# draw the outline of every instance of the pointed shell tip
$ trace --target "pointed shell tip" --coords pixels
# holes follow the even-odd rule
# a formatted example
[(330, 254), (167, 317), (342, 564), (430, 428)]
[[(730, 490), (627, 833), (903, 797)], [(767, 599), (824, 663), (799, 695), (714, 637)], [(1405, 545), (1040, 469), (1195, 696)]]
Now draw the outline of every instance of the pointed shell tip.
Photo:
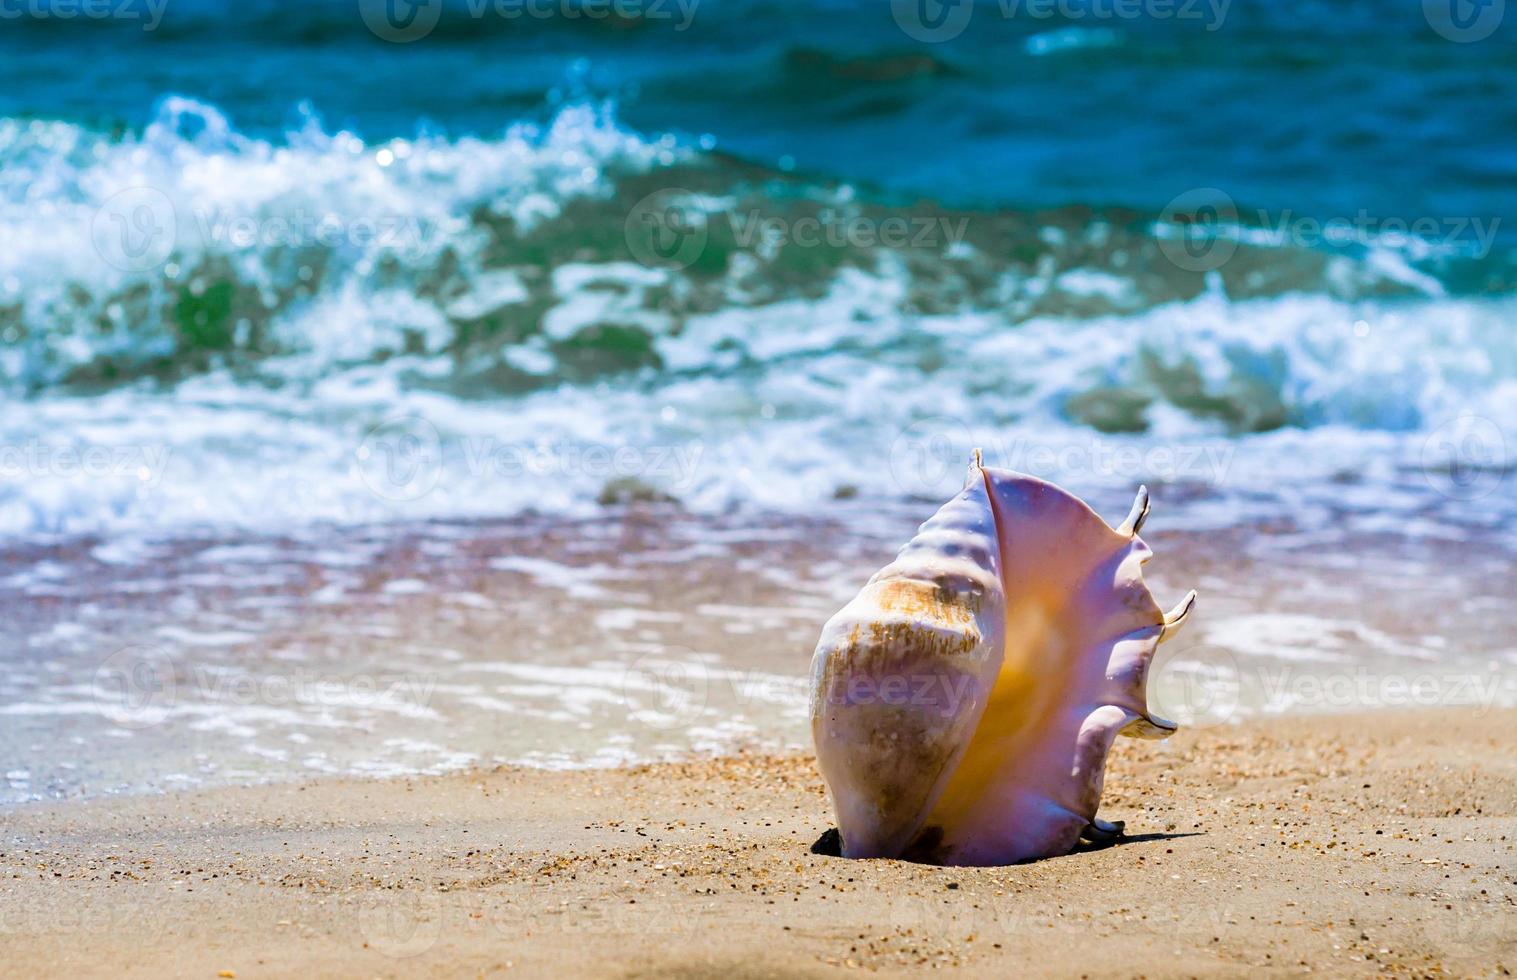
[(1140, 485), (1129, 514), (1122, 524), (1118, 529), (1120, 533), (1130, 536), (1134, 536), (1138, 534), (1147, 518), (1150, 510), (1150, 495), (1146, 485)]
[(1170, 639), (1184, 624), (1195, 607), (1198, 596), (1196, 590), (1192, 589), (1178, 604), (1165, 615), (1161, 639)]

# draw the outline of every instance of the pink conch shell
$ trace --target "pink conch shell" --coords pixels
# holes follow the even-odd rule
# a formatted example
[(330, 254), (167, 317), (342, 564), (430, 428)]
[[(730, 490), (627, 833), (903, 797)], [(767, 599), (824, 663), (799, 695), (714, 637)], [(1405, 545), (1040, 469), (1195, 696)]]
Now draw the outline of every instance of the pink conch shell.
[(922, 526), (916, 536), (824, 627), (812, 666), (811, 718), (818, 759), (837, 812), (843, 855), (850, 857), (903, 857), (955, 865), (993, 865), (1068, 853), (1084, 834), (1108, 835), (1120, 829), (1096, 818), (1107, 754), (1117, 734), (1164, 738), (1177, 727), (1148, 711), (1146, 673), (1161, 637), (1177, 628), (1194, 604), (1194, 591), (1167, 617), (1143, 583), (1140, 565), (1152, 555), (1137, 533), (1148, 511), (1147, 491), (1141, 489), (1127, 522), (1114, 530), (1076, 496), (1034, 477), (982, 467), (977, 452), (965, 489)]

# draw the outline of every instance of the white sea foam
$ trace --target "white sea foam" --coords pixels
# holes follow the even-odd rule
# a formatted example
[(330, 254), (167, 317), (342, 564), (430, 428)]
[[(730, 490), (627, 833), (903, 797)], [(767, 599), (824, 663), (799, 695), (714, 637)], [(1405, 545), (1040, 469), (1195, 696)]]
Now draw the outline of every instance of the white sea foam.
[[(738, 506), (812, 511), (834, 495), (896, 498), (950, 493), (972, 444), (993, 463), (1028, 470), (1090, 493), (1148, 483), (1191, 483), (1216, 492), (1196, 501), (1193, 518), (1223, 524), (1364, 502), (1363, 526), (1394, 513), (1404, 527), (1444, 536), (1513, 498), (1479, 490), (1502, 482), (1517, 450), (1517, 300), (1454, 298), (1404, 253), (1376, 244), (1350, 275), (1411, 290), (1392, 299), (1337, 299), (1331, 277), (1303, 292), (1232, 302), (1219, 285), (1193, 300), (1153, 306), (1118, 265), (1001, 273), (1005, 304), (918, 313), (911, 270), (890, 251), (842, 265), (820, 289), (753, 303), (736, 275), (726, 300), (675, 313), (663, 297), (693, 290), (692, 279), (624, 260), (560, 259), (545, 270), (489, 255), (492, 220), (522, 233), (554, 222), (573, 201), (614, 198), (625, 175), (698, 157), (674, 141), (629, 133), (603, 107), (568, 105), (544, 126), (520, 124), (493, 138), (428, 136), (371, 145), (310, 118), (279, 141), (241, 136), (215, 107), (174, 97), (141, 134), (114, 140), (67, 123), (0, 121), (0, 226), (18, 246), (0, 253), (0, 308), (16, 307), (0, 341), (0, 379), (11, 384), (0, 419), (0, 536), (113, 534), (95, 553), (108, 564), (146, 560), (120, 531), (283, 530), (325, 524), (540, 512), (589, 514), (609, 486), (645, 487), (707, 512)], [(256, 382), (213, 356), (170, 386), (143, 382), (66, 395), (55, 384), (107, 361), (121, 372), (187, 356), (172, 301), (231, 281), (262, 325), (226, 324), (232, 347), (258, 351)], [(432, 232), (406, 249), (371, 243), (245, 245), (205, 230), (203, 218), (288, 222), (300, 213), (399, 218)], [(124, 269), (95, 237), (112, 196), (142, 186), (164, 195), (176, 222), (172, 262), (143, 270)], [(482, 397), (458, 378), (473, 362), (454, 349), (459, 323), (537, 304), (532, 334), (482, 354), (490, 368), (520, 372), (521, 388)], [(578, 377), (553, 345), (577, 343), (606, 323), (645, 338), (654, 369)], [(1047, 297), (1061, 292), (1107, 313), (1048, 312)], [(1071, 235), (1046, 228), (1051, 249)]]
[[(315, 523), (505, 515), (525, 509), (585, 515), (604, 486), (621, 477), (639, 478), (699, 510), (740, 506), (810, 509), (845, 485), (869, 496), (944, 495), (958, 479), (958, 458), (979, 444), (991, 462), (1048, 476), (1084, 492), (1145, 481), (1197, 483), (1222, 495), (1214, 520), (1235, 523), (1271, 516), (1287, 505), (1300, 518), (1317, 499), (1343, 510), (1362, 500), (1366, 522), (1433, 506), (1467, 516), (1508, 511), (1514, 498), (1495, 492), (1517, 451), (1517, 382), (1511, 380), (1510, 302), (1420, 301), (1373, 306), (1305, 296), (1236, 304), (1210, 297), (1137, 315), (1077, 322), (1044, 320), (1009, 328), (992, 317), (957, 318), (954, 360), (928, 375), (852, 347), (857, 326), (815, 330), (805, 349), (760, 341), (772, 368), (729, 378), (720, 367), (729, 352), (778, 329), (765, 314), (716, 314), (670, 341), (670, 359), (687, 367), (659, 384), (559, 389), (497, 402), (466, 402), (400, 384), (403, 363), (341, 374), (305, 388), (264, 389), (215, 373), (168, 390), (125, 389), (87, 398), (45, 398), (11, 403), (0, 422), (0, 445), (23, 445), (45, 431), (55, 444), (156, 448), (168, 464), (152, 481), (40, 471), (0, 478), (0, 532), (10, 535), (238, 528), (269, 530)], [(357, 457), (374, 427), (394, 418), (420, 419), (437, 438), (424, 494), (392, 494), (375, 462)], [(1190, 367), (1205, 397), (1221, 406), (1257, 387), (1262, 412), (1279, 406), (1302, 424), (1255, 435), (1228, 435), (1224, 422), (1167, 405), (1157, 363)], [(1154, 400), (1147, 434), (1103, 434), (1069, 423), (1068, 400), (1103, 385)], [(134, 564), (150, 557), (140, 545), (118, 537), (95, 549), (101, 561)], [(909, 323), (883, 315), (871, 324), (877, 338), (939, 329), (932, 317)]]

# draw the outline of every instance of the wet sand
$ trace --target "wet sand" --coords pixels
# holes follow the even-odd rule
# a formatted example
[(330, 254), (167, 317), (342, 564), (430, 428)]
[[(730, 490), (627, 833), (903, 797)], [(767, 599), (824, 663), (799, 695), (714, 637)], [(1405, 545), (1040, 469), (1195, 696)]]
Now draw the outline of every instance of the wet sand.
[(0, 815), (0, 919), (6, 975), (345, 976), (444, 975), (822, 977), (858, 969), (892, 976), (945, 968), (967, 976), (1510, 975), (1517, 953), (1517, 711), (1463, 710), (1284, 719), (1183, 732), (1166, 744), (1121, 741), (1109, 769), (1104, 817), (1126, 820), (1130, 839), (1117, 846), (1004, 869), (953, 869), (816, 856), (807, 847), (831, 822), (823, 789), (809, 756), (754, 754), (619, 769), (559, 772), (510, 767), (386, 781), (345, 779), (24, 805)]

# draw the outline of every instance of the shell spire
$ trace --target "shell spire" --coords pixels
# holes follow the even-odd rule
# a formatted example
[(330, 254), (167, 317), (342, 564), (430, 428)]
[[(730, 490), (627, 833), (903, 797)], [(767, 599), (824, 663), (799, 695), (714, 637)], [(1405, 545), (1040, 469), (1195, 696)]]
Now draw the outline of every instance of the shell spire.
[(1137, 534), (1149, 512), (1148, 490), (1141, 488), (1126, 522), (1114, 529), (1070, 493), (1032, 476), (986, 468), (976, 450), (964, 490), (940, 509), (854, 599), (826, 624), (812, 662), (811, 718), (819, 763), (837, 811), (843, 855), (903, 857), (948, 864), (1001, 864), (1068, 852), (1083, 835), (1107, 840), (1121, 829), (1096, 818), (1107, 754), (1117, 734), (1166, 738), (1177, 726), (1151, 713), (1146, 703), (1146, 674), (1160, 639), (1178, 628), (1195, 604), (1194, 591), (1166, 616), (1142, 581), (1141, 566), (1152, 554)]

